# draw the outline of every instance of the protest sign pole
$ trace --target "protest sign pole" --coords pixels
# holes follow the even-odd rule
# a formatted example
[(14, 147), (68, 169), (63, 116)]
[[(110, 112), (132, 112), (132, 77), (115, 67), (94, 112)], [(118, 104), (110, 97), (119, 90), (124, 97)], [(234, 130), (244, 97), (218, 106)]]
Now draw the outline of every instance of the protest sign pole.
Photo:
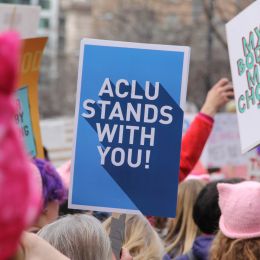
[(112, 216), (111, 225), (109, 237), (110, 237), (112, 249), (114, 254), (116, 258), (116, 260), (120, 260), (120, 255), (122, 247), (124, 242), (125, 236), (125, 228), (126, 218), (127, 218), (126, 214), (112, 213)]
[(10, 29), (13, 29), (14, 28), (14, 24), (16, 16), (16, 7), (15, 5), (11, 16), (10, 23)]

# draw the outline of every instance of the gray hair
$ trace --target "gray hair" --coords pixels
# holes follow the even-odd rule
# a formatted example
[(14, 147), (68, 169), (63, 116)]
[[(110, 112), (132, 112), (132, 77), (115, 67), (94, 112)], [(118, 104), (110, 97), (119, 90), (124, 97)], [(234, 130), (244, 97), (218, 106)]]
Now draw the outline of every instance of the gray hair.
[(112, 253), (111, 246), (109, 238), (107, 234), (98, 220), (92, 216), (84, 214), (79, 214), (77, 215), (68, 215), (42, 228), (38, 233), (38, 235), (50, 243), (54, 247), (72, 260), (105, 260), (112, 259)]

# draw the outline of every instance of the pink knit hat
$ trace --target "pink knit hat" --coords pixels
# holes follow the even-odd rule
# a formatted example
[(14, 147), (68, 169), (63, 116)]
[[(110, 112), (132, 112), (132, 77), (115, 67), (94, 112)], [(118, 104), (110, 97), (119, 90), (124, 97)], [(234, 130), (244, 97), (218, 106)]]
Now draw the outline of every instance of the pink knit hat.
[(69, 189), (70, 183), (70, 178), (71, 164), (71, 160), (69, 160), (57, 169), (58, 172), (61, 177), (61, 178), (66, 189)]
[(21, 133), (14, 120), (16, 111), (14, 93), (18, 76), (20, 41), (17, 34), (11, 32), (0, 35), (0, 231), (0, 260), (8, 259), (15, 253), (22, 233), (35, 219), (40, 209), (41, 195), (39, 187), (35, 181), (29, 159), (25, 151)]
[(244, 239), (260, 237), (260, 183), (251, 181), (247, 181), (236, 184), (231, 184), (221, 183), (217, 185), (219, 193), (219, 205), (222, 213), (219, 224), (220, 228), (224, 235), (230, 238), (235, 239)]

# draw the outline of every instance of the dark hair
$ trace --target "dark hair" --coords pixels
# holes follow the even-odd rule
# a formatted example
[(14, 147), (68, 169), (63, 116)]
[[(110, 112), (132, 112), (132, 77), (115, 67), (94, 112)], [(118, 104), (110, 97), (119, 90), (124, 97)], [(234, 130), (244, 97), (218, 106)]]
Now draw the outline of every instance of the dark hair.
[(44, 146), (43, 147), (44, 155), (44, 159), (48, 161), (50, 161), (49, 153), (48, 149)]
[(244, 179), (236, 178), (231, 179), (227, 179), (219, 181), (215, 181), (208, 184), (202, 189), (197, 198), (193, 208), (193, 219), (196, 224), (203, 233), (208, 234), (214, 234), (218, 232), (219, 221), (221, 213), (218, 203), (218, 199), (219, 197), (217, 187), (217, 183), (238, 183), (244, 181)]
[(232, 239), (227, 237), (220, 231), (219, 231), (214, 240), (211, 247), (210, 252), (210, 259), (213, 260), (227, 259), (230, 260), (256, 260), (260, 259), (260, 249), (259, 251), (260, 243), (260, 238), (240, 239)]
[(88, 211), (84, 210), (72, 209), (68, 208), (68, 199), (67, 199), (60, 205), (59, 212), (59, 216), (63, 216), (77, 214), (84, 214)]
[(49, 203), (47, 202), (55, 201), (55, 200), (61, 203), (66, 199), (67, 193), (65, 188), (62, 182), (61, 178), (53, 165), (49, 162), (45, 160), (36, 158), (32, 160), (35, 165), (36, 165), (40, 172), (42, 181), (42, 190), (44, 203), (44, 207)]

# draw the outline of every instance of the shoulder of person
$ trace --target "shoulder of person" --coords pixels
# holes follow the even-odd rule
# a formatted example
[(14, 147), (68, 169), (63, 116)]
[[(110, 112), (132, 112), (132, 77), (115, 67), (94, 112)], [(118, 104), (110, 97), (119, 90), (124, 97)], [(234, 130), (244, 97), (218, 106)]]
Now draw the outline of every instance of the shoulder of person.
[(183, 255), (176, 257), (175, 260), (198, 260), (196, 256), (194, 255), (192, 250), (190, 250), (190, 251)]
[(62, 254), (43, 239), (32, 233), (27, 232), (23, 235), (22, 240), (22, 244), (25, 250), (26, 260), (47, 260), (45, 259), (52, 260), (66, 260), (70, 259), (68, 258)]

